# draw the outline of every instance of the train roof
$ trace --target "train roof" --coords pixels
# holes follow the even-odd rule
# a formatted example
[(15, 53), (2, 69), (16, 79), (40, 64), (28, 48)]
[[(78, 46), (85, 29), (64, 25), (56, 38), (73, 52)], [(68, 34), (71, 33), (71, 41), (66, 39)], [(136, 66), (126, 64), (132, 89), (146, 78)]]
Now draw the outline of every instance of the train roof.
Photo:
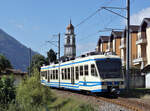
[[(105, 54), (107, 55), (92, 55), (84, 57), (78, 57), (73, 60), (71, 60), (59, 63), (62, 65), (71, 63), (76, 62), (87, 60), (92, 59), (106, 58), (116, 58), (120, 59), (120, 57), (116, 55), (109, 55)], [(42, 68), (46, 68), (50, 66), (54, 67), (52, 66), (57, 66), (60, 64), (58, 63), (56, 64), (52, 64), (45, 66), (40, 67)]]

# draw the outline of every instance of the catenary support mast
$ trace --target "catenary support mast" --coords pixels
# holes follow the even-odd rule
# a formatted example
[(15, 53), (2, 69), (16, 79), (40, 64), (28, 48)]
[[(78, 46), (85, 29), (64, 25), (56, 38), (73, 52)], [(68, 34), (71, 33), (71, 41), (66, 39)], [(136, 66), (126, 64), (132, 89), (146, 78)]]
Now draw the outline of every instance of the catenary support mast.
[(130, 0), (127, 0), (127, 31), (126, 44), (126, 53), (127, 51), (126, 56), (126, 72), (127, 86), (127, 90), (129, 90), (129, 78), (130, 74), (129, 76), (130, 62), (130, 58), (129, 60), (130, 56)]
[(60, 86), (60, 32), (58, 35), (58, 53), (59, 65), (58, 73), (59, 75), (59, 88)]

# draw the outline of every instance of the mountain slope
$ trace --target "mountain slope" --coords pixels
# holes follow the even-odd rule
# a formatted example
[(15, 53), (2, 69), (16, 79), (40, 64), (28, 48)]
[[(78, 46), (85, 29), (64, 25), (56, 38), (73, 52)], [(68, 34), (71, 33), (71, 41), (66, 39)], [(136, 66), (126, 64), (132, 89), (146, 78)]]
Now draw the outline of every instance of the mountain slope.
[[(10, 61), (13, 66), (13, 68), (22, 70), (23, 71), (27, 71), (27, 67), (29, 66), (29, 49), (18, 41), (9, 35), (1, 29), (0, 30), (0, 53), (7, 57)], [(31, 52), (32, 55), (36, 54), (36, 52), (32, 51)]]

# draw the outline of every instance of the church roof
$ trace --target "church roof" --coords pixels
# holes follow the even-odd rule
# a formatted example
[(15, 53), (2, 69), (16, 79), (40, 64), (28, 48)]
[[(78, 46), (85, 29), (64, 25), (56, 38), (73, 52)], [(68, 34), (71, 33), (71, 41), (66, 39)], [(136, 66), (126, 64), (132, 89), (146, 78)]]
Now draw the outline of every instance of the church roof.
[(74, 29), (74, 27), (71, 22), (71, 21), (70, 19), (70, 24), (68, 25), (66, 29), (69, 30), (70, 29)]

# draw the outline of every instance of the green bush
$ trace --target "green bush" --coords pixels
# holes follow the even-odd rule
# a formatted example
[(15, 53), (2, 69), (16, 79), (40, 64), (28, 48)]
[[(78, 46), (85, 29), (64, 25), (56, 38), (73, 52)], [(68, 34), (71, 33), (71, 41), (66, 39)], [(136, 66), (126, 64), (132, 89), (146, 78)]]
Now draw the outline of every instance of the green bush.
[(3, 76), (0, 80), (0, 103), (3, 107), (7, 107), (7, 103), (8, 104), (13, 100), (15, 99), (15, 88), (13, 82), (14, 84), (14, 80), (13, 76), (9, 77)]
[(39, 74), (38, 70), (34, 70), (34, 72), (31, 77), (26, 79), (26, 80), (21, 83), (17, 89), (16, 98), (16, 102), (19, 103), (20, 108), (23, 109), (31, 107), (33, 108), (36, 107), (34, 108), (44, 107), (48, 107), (49, 104), (55, 100), (55, 99), (56, 98), (52, 97), (52, 94), (50, 88), (45, 86), (41, 85), (39, 77), (40, 74)]
[[(75, 100), (68, 97), (63, 98), (61, 97), (57, 97), (57, 95), (53, 93), (52, 92), (49, 87), (45, 86), (40, 83), (40, 78), (38, 70), (39, 69), (35, 70), (31, 77), (27, 77), (24, 81), (23, 80), (17, 88), (16, 91), (16, 98), (15, 103), (13, 100), (9, 105), (9, 107), (7, 111), (95, 111), (93, 107), (91, 105), (83, 104), (81, 106), (81, 103)], [(4, 111), (6, 110), (1, 110)]]

